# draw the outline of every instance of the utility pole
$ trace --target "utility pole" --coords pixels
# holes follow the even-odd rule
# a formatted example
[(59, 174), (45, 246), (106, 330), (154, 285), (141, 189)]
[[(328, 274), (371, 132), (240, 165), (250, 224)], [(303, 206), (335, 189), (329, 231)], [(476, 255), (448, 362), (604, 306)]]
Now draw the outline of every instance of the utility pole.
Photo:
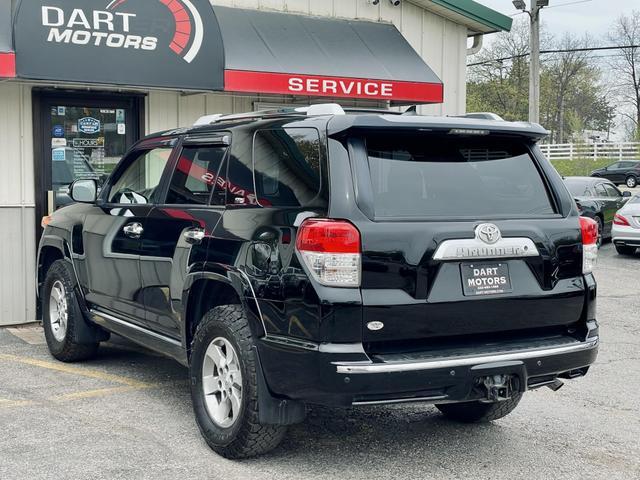
[(531, 0), (531, 6), (530, 10), (526, 10), (526, 4), (524, 0), (513, 0), (513, 3), (516, 8), (528, 14), (530, 18), (530, 74), (529, 97), (529, 122), (539, 123), (540, 111), (540, 12), (544, 6), (548, 6), (550, 0)]
[(539, 123), (540, 111), (540, 12), (541, 8), (536, 0), (532, 0), (530, 15), (530, 49), (531, 53), (530, 60), (530, 74), (529, 97), (529, 121), (535, 123)]

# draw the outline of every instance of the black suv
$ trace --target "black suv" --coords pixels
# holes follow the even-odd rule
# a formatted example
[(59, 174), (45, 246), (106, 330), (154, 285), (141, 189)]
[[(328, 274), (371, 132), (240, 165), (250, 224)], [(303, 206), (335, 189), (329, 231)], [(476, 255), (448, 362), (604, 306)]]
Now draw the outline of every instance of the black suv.
[(596, 357), (599, 341), (595, 310), (596, 284), (591, 272), (597, 254), (595, 221), (581, 217), (562, 180), (535, 144), (548, 133), (537, 125), (480, 119), (427, 117), (378, 112), (344, 112), (337, 104), (320, 106), (204, 119), (201, 126), (151, 135), (133, 146), (98, 193), (95, 180), (79, 180), (71, 186), (71, 196), (78, 203), (55, 212), (48, 220), (39, 248), (38, 283), (48, 348), (58, 360), (75, 361), (92, 356), (111, 331), (175, 359), (189, 368), (191, 393), (197, 422), (209, 446), (229, 459), (264, 453), (279, 444), (287, 425), (303, 421), (307, 403), (341, 407), (417, 401), (434, 404), (447, 417), (468, 423), (502, 418), (515, 408), (525, 391), (545, 386), (557, 390), (565, 379), (584, 376)]
[(616, 185), (620, 185), (624, 184), (630, 188), (635, 188), (638, 184), (640, 180), (640, 161), (621, 161), (593, 171), (590, 175), (593, 177), (600, 177), (608, 179)]

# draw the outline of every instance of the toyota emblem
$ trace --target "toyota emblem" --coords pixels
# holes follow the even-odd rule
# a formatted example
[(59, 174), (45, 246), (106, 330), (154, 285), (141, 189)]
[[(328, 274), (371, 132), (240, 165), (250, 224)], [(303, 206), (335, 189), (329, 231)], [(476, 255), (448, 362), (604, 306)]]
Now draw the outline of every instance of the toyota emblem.
[(493, 224), (488, 223), (479, 225), (476, 229), (476, 237), (483, 242), (490, 245), (497, 243), (501, 238), (501, 233), (498, 227)]

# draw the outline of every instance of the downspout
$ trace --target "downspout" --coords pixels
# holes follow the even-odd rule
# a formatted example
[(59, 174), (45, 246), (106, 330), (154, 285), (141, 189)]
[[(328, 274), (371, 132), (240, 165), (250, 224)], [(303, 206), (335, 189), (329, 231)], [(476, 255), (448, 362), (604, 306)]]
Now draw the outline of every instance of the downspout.
[(483, 45), (483, 34), (473, 35), (473, 42), (472, 46), (467, 49), (467, 56), (470, 56), (476, 54), (482, 49)]

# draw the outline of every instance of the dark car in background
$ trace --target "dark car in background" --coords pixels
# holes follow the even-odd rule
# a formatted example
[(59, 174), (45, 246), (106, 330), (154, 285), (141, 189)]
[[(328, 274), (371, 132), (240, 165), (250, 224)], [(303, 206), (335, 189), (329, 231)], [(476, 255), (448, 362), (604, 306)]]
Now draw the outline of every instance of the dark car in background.
[(630, 188), (635, 188), (640, 181), (640, 161), (630, 160), (628, 161), (620, 161), (599, 169), (593, 171), (590, 175), (593, 177), (603, 178), (611, 181), (616, 185), (620, 185), (624, 184)]
[(610, 181), (602, 178), (592, 177), (565, 177), (564, 182), (576, 202), (580, 215), (594, 219), (598, 224), (599, 230), (598, 245), (600, 246), (603, 240), (611, 238), (611, 234), (612, 226), (616, 212), (625, 205), (628, 200), (631, 196), (630, 192), (622, 192)]

